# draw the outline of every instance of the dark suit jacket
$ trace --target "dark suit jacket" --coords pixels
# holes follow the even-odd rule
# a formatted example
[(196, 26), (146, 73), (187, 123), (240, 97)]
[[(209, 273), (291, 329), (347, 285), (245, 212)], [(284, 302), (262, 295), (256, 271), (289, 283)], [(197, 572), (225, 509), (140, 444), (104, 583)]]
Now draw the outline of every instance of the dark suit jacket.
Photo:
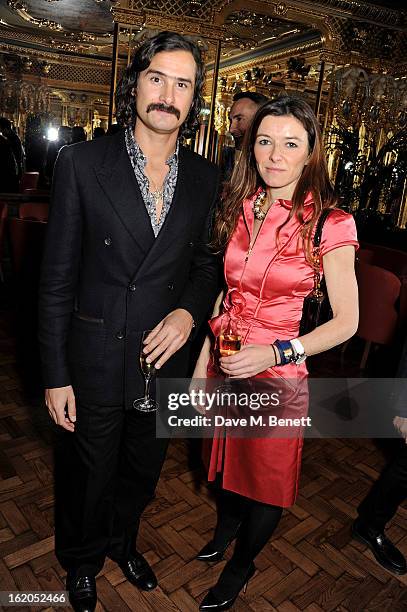
[[(119, 405), (123, 401), (128, 409), (134, 400), (143, 394), (143, 380), (139, 367), (139, 353), (142, 330), (152, 328), (175, 308), (186, 308), (199, 326), (207, 313), (218, 291), (218, 267), (216, 259), (207, 246), (212, 210), (217, 198), (218, 170), (212, 163), (180, 146), (177, 184), (172, 205), (162, 228), (156, 240), (125, 146), (123, 131), (94, 141), (64, 147), (59, 154), (55, 169), (53, 191), (40, 286), (39, 315), (39, 336), (45, 387), (52, 388), (72, 384), (77, 397), (88, 403)], [(160, 370), (161, 377), (183, 377), (187, 374), (189, 346), (188, 342)]]
[(404, 382), (399, 381), (398, 385), (400, 389), (399, 395), (396, 401), (395, 410), (395, 414), (404, 418), (407, 418), (407, 334), (404, 339), (402, 351), (398, 367), (396, 374), (396, 378), (402, 379)]

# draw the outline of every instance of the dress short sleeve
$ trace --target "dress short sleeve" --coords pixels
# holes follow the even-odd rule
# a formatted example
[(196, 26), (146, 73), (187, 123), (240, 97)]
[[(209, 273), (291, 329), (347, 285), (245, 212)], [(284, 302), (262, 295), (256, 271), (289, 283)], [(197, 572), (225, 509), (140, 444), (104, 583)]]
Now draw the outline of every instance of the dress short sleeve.
[(325, 222), (323, 227), (320, 248), (320, 252), (321, 258), (329, 252), (339, 247), (347, 245), (354, 245), (357, 250), (359, 246), (357, 238), (357, 232), (355, 222), (352, 215), (340, 209), (334, 209), (329, 215)]

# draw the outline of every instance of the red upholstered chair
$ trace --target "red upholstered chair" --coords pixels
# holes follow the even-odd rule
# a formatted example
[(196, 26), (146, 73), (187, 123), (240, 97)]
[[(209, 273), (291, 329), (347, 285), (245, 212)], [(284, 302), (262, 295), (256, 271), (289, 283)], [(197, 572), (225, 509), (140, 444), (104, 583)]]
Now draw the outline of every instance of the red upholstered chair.
[(21, 179), (20, 186), (20, 192), (24, 192), (27, 190), (33, 190), (37, 189), (38, 182), (39, 178), (39, 172), (25, 172), (22, 177)]
[(46, 202), (26, 202), (20, 204), (19, 209), (19, 219), (28, 219), (42, 221), (47, 221), (49, 212), (49, 204)]
[[(370, 349), (372, 344), (389, 345), (394, 341), (398, 327), (399, 319), (399, 302), (401, 286), (401, 281), (395, 274), (380, 267), (357, 260), (355, 268), (359, 291), (359, 324), (356, 335), (366, 341), (365, 347), (360, 366), (361, 370), (365, 368)], [(347, 342), (342, 349), (342, 356), (347, 346)]]
[(38, 292), (42, 255), (47, 223), (34, 220), (14, 218), (8, 218), (8, 229), (13, 276), (13, 289), (15, 304), (13, 311), (16, 342), (16, 357), (23, 383), (28, 392), (38, 393), (41, 386), (41, 374), (39, 366), (40, 358), (37, 337), (38, 330), (37, 325)]
[(407, 252), (369, 243), (362, 243), (362, 247), (361, 251), (367, 250), (371, 252), (372, 256), (368, 263), (385, 269), (395, 274), (401, 280), (401, 285), (398, 312), (398, 320), (397, 324), (398, 332), (403, 336), (407, 331)]
[(407, 252), (369, 243), (361, 243), (362, 250), (368, 250), (372, 252), (372, 256), (370, 262), (372, 264), (393, 272), (397, 277), (407, 277)]
[(0, 200), (0, 279), (3, 283), (4, 278), (2, 268), (2, 259), (4, 243), (6, 220), (8, 212), (7, 204)]
[(372, 250), (363, 248), (359, 248), (357, 252), (356, 253), (356, 261), (357, 261), (370, 264), (372, 263), (373, 255), (374, 255)]
[(10, 240), (11, 254), (13, 270), (17, 278), (27, 280), (34, 282), (38, 278), (47, 223), (41, 221), (15, 218), (10, 218), (8, 221), (8, 228)]

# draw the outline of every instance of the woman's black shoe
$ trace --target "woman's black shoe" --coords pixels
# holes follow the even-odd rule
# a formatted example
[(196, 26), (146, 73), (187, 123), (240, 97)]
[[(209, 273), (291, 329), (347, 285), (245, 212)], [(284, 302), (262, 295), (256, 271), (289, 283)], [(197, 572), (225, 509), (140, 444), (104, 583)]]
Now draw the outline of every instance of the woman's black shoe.
[(212, 541), (205, 545), (195, 558), (198, 560), (208, 562), (217, 562), (223, 559), (223, 556), (231, 542), (229, 541), (226, 546), (223, 550), (217, 550)]
[(198, 554), (195, 558), (198, 560), (208, 562), (217, 562), (223, 559), (223, 557), (227, 549), (236, 537), (239, 530), (240, 524), (239, 524), (235, 531), (233, 535), (228, 541), (223, 549), (220, 549), (214, 545), (213, 540), (206, 544)]
[[(235, 602), (239, 594), (241, 586), (235, 595), (229, 598), (222, 601), (217, 597), (213, 593), (212, 589), (210, 590), (202, 601), (199, 607), (199, 611), (209, 611), (207, 612), (216, 611), (220, 611), (227, 610), (231, 608)], [(253, 563), (252, 563), (247, 573), (243, 587), (243, 592), (246, 592), (248, 583), (254, 574), (256, 569)]]

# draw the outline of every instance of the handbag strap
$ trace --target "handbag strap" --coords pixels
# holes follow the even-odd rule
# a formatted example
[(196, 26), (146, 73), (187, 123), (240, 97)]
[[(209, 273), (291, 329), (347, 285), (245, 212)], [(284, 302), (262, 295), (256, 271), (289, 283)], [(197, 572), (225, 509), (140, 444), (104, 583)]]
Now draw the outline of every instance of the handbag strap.
[(322, 236), (322, 234), (323, 226), (332, 209), (326, 209), (321, 212), (321, 213), (318, 220), (315, 233), (314, 236), (313, 243), (313, 247), (315, 248), (319, 248)]
[(324, 294), (321, 290), (320, 256), (320, 244), (322, 236), (322, 232), (324, 224), (332, 209), (326, 209), (321, 212), (318, 220), (313, 240), (313, 245), (312, 254), (314, 269), (314, 284), (312, 292), (315, 297), (320, 297)]

